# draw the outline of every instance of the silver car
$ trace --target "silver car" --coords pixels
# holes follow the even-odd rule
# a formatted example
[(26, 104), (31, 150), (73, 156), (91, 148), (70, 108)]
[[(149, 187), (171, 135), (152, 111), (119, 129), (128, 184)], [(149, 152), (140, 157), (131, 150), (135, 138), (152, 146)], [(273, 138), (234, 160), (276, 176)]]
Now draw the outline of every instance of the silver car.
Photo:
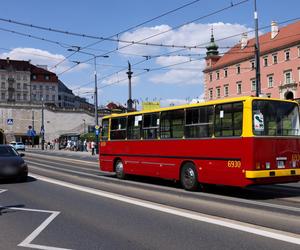
[(20, 150), (25, 151), (25, 146), (23, 142), (11, 142), (10, 145), (14, 147), (16, 150)]

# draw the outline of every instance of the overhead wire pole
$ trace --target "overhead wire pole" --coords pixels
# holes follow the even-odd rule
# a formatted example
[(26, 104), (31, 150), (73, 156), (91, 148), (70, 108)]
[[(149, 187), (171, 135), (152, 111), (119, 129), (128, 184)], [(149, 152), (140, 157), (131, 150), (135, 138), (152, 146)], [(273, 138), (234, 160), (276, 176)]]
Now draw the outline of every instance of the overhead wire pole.
[(259, 44), (258, 27), (258, 17), (256, 0), (254, 0), (254, 10), (255, 28), (255, 37), (256, 41), (255, 46), (255, 55), (256, 73), (256, 96), (259, 97), (261, 93), (261, 89), (260, 72), (260, 49)]
[(109, 58), (108, 57), (110, 56), (106, 55), (97, 55), (90, 53), (82, 51), (80, 47), (76, 47), (76, 49), (68, 49), (68, 51), (71, 51), (88, 55), (93, 56), (94, 64), (94, 102), (95, 108), (94, 106), (95, 126), (95, 132), (96, 154), (100, 153), (99, 152), (99, 146), (98, 148), (99, 140), (99, 128), (98, 105), (98, 92), (97, 79), (98, 81), (97, 74), (97, 57)]

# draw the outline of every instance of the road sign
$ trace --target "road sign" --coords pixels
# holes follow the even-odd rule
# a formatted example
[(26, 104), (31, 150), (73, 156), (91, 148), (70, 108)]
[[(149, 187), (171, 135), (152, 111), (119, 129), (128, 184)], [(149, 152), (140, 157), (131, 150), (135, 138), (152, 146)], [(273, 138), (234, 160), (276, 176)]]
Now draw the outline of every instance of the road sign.
[(95, 132), (95, 133), (98, 137), (99, 133), (99, 129), (96, 129)]
[(13, 120), (14, 119), (11, 118), (7, 119), (7, 125), (13, 125)]
[(95, 127), (96, 130), (99, 130), (100, 127), (97, 125)]
[(27, 136), (31, 137), (35, 137), (36, 135), (36, 131), (32, 129), (29, 129), (27, 132)]

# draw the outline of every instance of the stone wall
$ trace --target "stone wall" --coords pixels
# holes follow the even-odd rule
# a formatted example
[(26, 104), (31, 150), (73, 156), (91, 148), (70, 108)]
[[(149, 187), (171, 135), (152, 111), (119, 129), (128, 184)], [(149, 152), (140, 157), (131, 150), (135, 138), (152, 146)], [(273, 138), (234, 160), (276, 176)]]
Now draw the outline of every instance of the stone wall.
[[(11, 106), (7, 105), (0, 105), (0, 129), (3, 129), (5, 135), (8, 142), (18, 139), (21, 136), (26, 136), (28, 130), (28, 126), (33, 126), (38, 136), (40, 133), (42, 121), (42, 110), (40, 105), (27, 105), (29, 106), (15, 105)], [(93, 114), (88, 113), (82, 110), (62, 110), (57, 109), (53, 110), (52, 109), (45, 108), (44, 113), (45, 141), (51, 141), (59, 137), (60, 135), (70, 133), (77, 133), (79, 134), (87, 131), (88, 125), (94, 125), (94, 118)], [(8, 119), (13, 119), (13, 124), (8, 124)]]

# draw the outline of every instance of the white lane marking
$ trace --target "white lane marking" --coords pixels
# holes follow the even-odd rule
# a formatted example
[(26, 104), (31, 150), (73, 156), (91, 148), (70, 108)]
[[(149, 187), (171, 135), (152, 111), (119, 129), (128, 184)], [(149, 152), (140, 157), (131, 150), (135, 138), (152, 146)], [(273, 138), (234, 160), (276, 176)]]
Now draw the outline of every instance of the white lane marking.
[(0, 189), (0, 194), (7, 191), (6, 189)]
[[(295, 212), (300, 212), (300, 208), (288, 206), (262, 202), (243, 199), (241, 198), (227, 197), (219, 195), (213, 194), (202, 193), (198, 193), (197, 195), (206, 197), (211, 198), (216, 198), (221, 200), (238, 202), (240, 203), (254, 205), (265, 207), (273, 208)], [(35, 163), (36, 162), (31, 162), (32, 164), (45, 167), (49, 169), (62, 170), (60, 171), (66, 172), (88, 176), (101, 179), (106, 178), (106, 177), (96, 175), (78, 171), (65, 169), (60, 168), (43, 164)], [(169, 188), (165, 187), (160, 187), (163, 189), (170, 190)], [(145, 186), (149, 185), (150, 186), (154, 186), (150, 184), (142, 184)], [(37, 167), (29, 166), (32, 168), (40, 169)], [(99, 169), (98, 173), (102, 173)], [(116, 180), (117, 183), (120, 180)], [(104, 173), (107, 174), (107, 172)]]
[(80, 191), (111, 199), (116, 200), (130, 204), (139, 206), (162, 212), (182, 217), (212, 224), (241, 231), (251, 233), (257, 235), (287, 242), (295, 244), (300, 245), (300, 237), (298, 234), (294, 234), (282, 231), (249, 224), (232, 220), (221, 218), (215, 216), (211, 216), (182, 209), (179, 209), (168, 206), (162, 205), (156, 203), (145, 201), (139, 199), (128, 197), (121, 195), (98, 190), (91, 188), (78, 185), (34, 174), (31, 174), (31, 176), (42, 181), (58, 185)]
[[(24, 247), (37, 249), (50, 250), (72, 250), (70, 249), (53, 247), (49, 246), (33, 244), (30, 243), (36, 238), (37, 238), (40, 233), (61, 213), (57, 211), (44, 210), (36, 209), (25, 208), (11, 207), (0, 206), (0, 208), (5, 208), (11, 210), (26, 211), (33, 212), (48, 213), (52, 214), (39, 226), (27, 237), (17, 246)], [(0, 194), (6, 191), (8, 190), (0, 189)]]

